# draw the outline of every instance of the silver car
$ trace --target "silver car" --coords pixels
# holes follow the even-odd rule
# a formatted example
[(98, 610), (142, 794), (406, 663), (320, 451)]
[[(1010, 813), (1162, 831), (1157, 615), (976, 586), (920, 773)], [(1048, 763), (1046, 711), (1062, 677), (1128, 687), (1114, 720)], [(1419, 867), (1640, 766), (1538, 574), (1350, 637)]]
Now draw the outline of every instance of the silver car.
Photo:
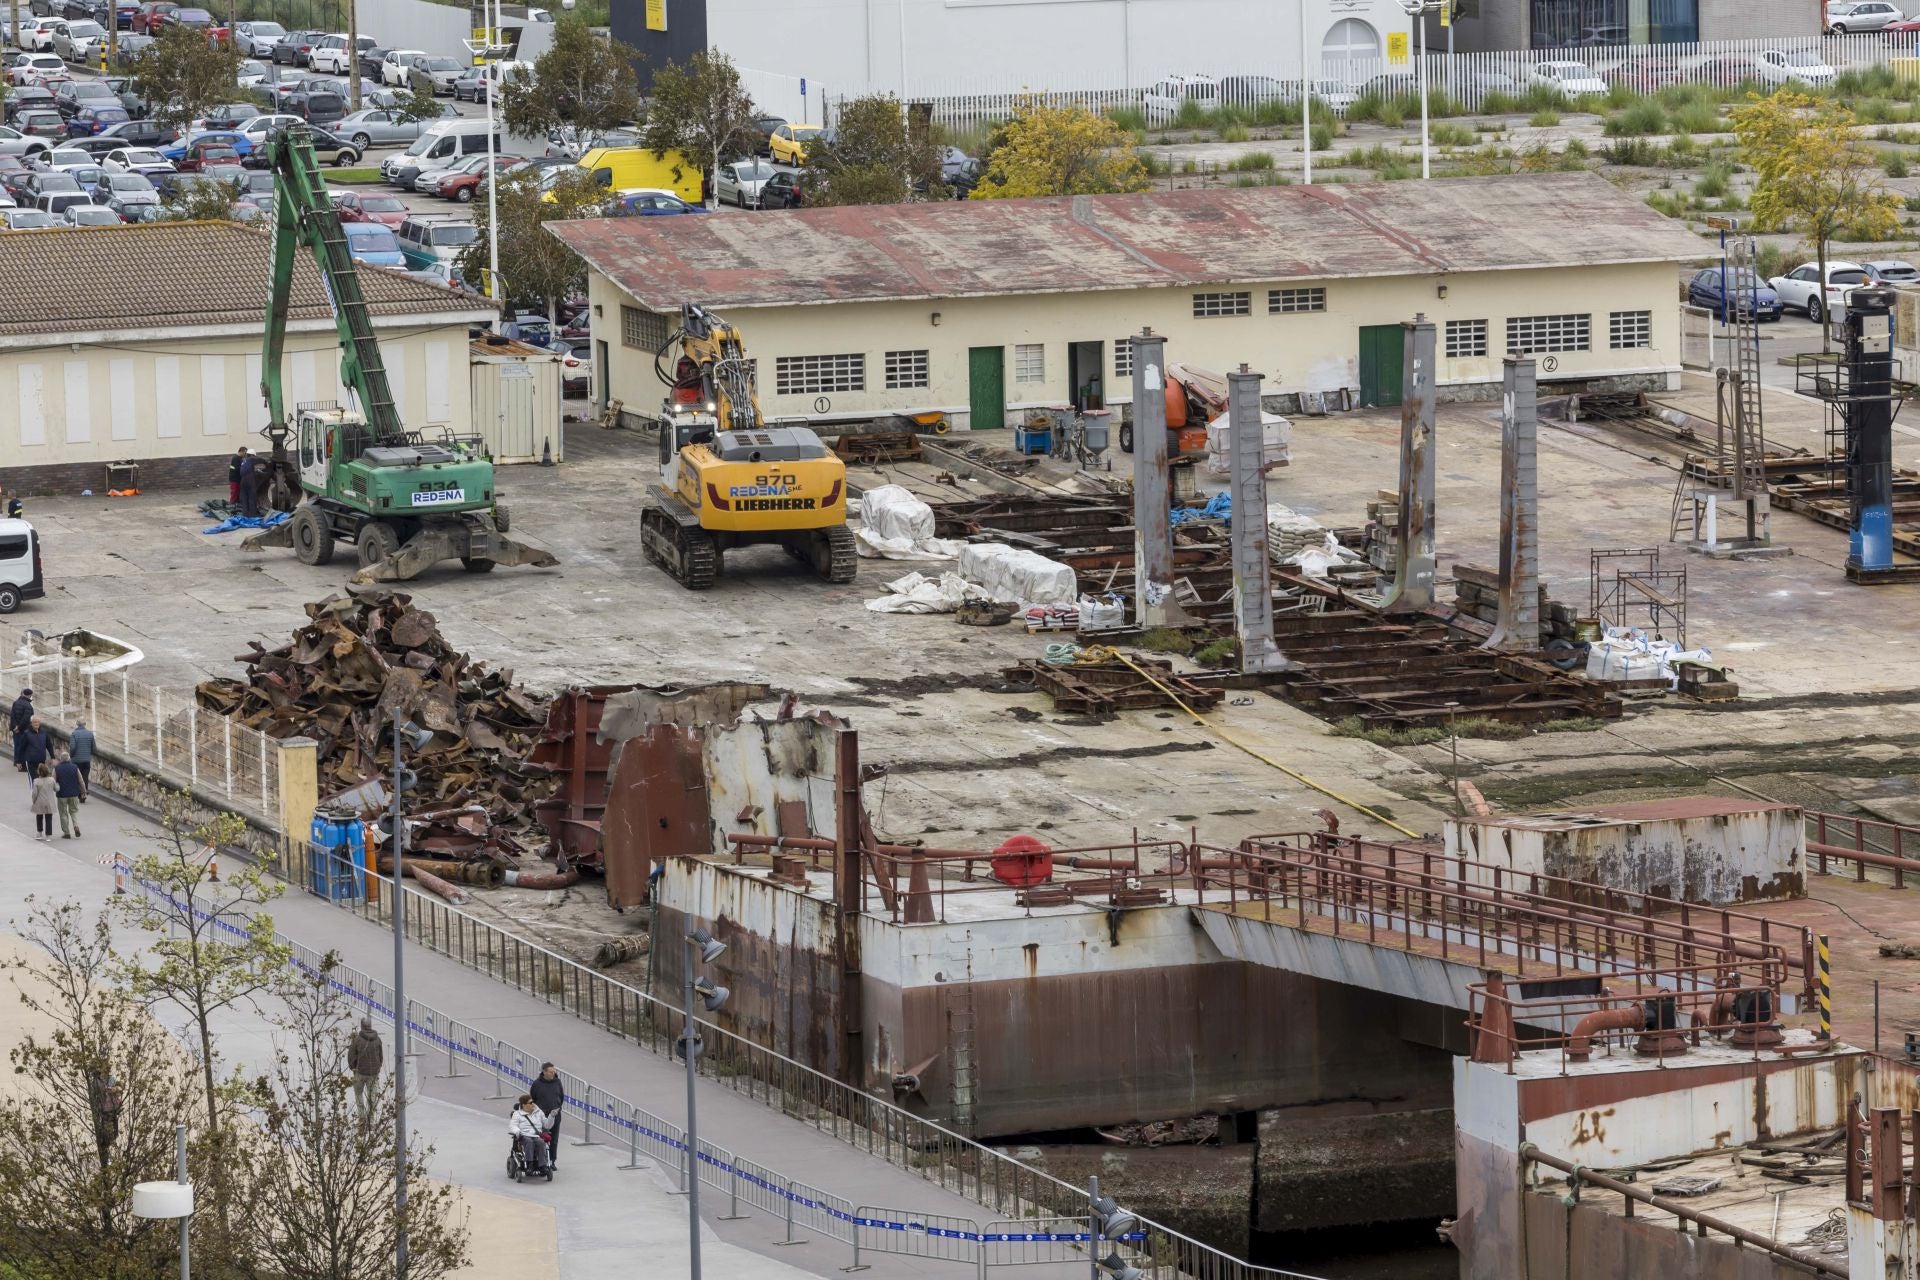
[(413, 59), (408, 70), (408, 85), (414, 92), (426, 86), (434, 96), (453, 95), (454, 84), (471, 65), (448, 57), (421, 56)]
[(160, 203), (159, 196), (152, 182), (140, 173), (113, 172), (104, 174), (93, 190), (94, 201), (123, 214), (127, 207)]
[(1835, 3), (1829, 3), (1826, 8), (1827, 29), (1836, 34), (1880, 31), (1893, 24), (1905, 21), (1905, 16), (1899, 8), (1885, 0), (1841, 0)]
[(770, 162), (760, 159), (744, 159), (721, 166), (717, 173), (714, 188), (715, 199), (720, 203), (732, 203), (741, 208), (759, 208), (762, 190), (776, 171)]
[(69, 21), (56, 31), (53, 40), (53, 51), (69, 62), (90, 66), (97, 65), (107, 42), (107, 34), (103, 26), (95, 21)]
[(409, 144), (418, 138), (428, 121), (401, 121), (395, 118), (397, 113), (386, 109), (370, 107), (349, 114), (334, 125), (331, 131), (364, 151), (371, 147), (400, 146)]
[(248, 56), (254, 58), (271, 58), (273, 47), (288, 33), (278, 22), (266, 21), (239, 22), (233, 29), (233, 43)]

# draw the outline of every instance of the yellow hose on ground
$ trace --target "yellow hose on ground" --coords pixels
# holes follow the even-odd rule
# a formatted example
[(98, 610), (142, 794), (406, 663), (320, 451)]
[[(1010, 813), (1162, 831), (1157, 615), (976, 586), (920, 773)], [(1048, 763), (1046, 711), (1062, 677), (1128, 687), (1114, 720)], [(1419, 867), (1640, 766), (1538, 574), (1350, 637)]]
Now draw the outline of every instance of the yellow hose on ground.
[(1273, 759), (1237, 738), (1224, 728), (1207, 720), (1203, 715), (1180, 699), (1176, 693), (1148, 671), (1117, 650), (1106, 649), (1111, 654), (1165, 694), (1201, 726), (1257, 760), (1278, 770), (1355, 811), (1387, 826), (1410, 838), (1419, 839), (1419, 834), (1395, 822), (1365, 805), (1332, 789)]

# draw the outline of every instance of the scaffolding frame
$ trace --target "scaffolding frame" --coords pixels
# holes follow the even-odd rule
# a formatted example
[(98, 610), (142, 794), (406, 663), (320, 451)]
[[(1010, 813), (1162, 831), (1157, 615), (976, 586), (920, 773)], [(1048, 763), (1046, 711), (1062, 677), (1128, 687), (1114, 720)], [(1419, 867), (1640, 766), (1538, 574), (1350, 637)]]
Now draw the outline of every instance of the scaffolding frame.
[(1686, 634), (1687, 571), (1683, 560), (1677, 567), (1663, 564), (1660, 547), (1598, 548), (1590, 550), (1590, 616), (1613, 627), (1644, 626), (1658, 638), (1669, 639), (1684, 649)]

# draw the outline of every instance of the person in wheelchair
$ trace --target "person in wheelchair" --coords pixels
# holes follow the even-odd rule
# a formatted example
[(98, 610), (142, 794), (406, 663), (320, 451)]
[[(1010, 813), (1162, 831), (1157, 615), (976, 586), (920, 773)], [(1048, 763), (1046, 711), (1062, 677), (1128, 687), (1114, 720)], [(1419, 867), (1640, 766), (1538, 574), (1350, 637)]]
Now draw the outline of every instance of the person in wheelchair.
[(530, 1094), (522, 1094), (510, 1116), (509, 1131), (514, 1140), (517, 1155), (527, 1170), (552, 1177), (552, 1163), (545, 1133), (545, 1117), (539, 1110)]

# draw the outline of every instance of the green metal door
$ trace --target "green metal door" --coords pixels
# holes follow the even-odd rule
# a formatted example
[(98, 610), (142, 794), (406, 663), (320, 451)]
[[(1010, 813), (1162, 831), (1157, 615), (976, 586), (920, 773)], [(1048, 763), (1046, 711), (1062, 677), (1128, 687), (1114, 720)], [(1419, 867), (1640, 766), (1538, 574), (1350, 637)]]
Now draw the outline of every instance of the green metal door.
[(1403, 326), (1394, 325), (1360, 327), (1359, 379), (1362, 407), (1379, 407), (1396, 406), (1401, 403), (1404, 373)]
[(970, 425), (973, 430), (1005, 427), (1006, 407), (1004, 390), (1003, 347), (974, 347), (969, 352), (969, 389)]

